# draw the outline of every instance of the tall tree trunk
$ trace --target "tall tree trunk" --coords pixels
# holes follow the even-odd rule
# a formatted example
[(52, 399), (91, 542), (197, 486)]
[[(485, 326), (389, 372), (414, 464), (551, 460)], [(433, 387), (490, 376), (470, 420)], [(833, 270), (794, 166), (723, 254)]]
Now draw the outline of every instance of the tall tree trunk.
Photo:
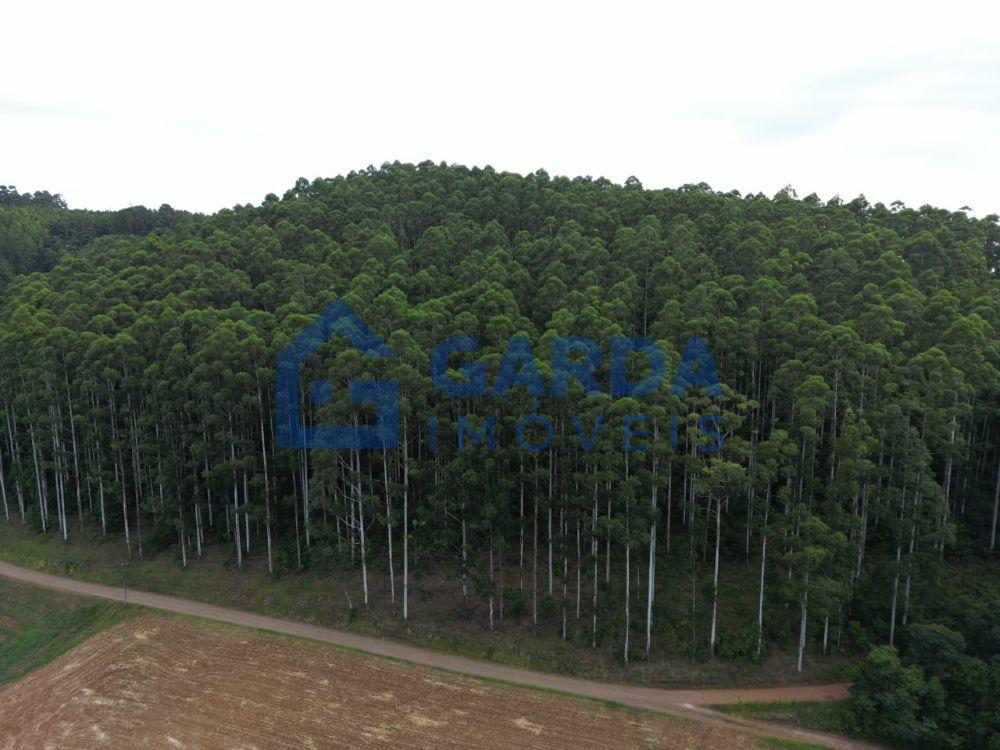
[(125, 480), (124, 463), (120, 437), (117, 428), (117, 419), (115, 398), (109, 382), (109, 407), (111, 420), (112, 442), (115, 446), (116, 462), (114, 466), (117, 480), (120, 484), (125, 538), (129, 560), (133, 557), (130, 533), (127, 502), (127, 492)]
[[(532, 565), (532, 614), (533, 624), (537, 626), (538, 618), (538, 526), (539, 521), (538, 502), (538, 488), (536, 479), (533, 495), (533, 543), (532, 552), (533, 556)], [(535, 465), (536, 475), (538, 467), (537, 455), (536, 453)]]
[(579, 514), (575, 520), (576, 530), (576, 594), (575, 619), (579, 622), (581, 615), (582, 564), (581, 535), (581, 524)]
[(770, 501), (770, 478), (767, 481), (761, 544), (761, 559), (759, 583), (758, 610), (758, 626), (757, 655), (759, 658), (762, 652), (764, 599), (768, 537), (768, 520)]
[(629, 461), (629, 453), (625, 451), (625, 481), (624, 485), (625, 495), (625, 588), (624, 615), (624, 650), (623, 655), (624, 663), (628, 665), (629, 659), (630, 615), (630, 601), (631, 593), (630, 580), (631, 550), (630, 527), (630, 514)]
[(547, 520), (547, 550), (548, 572), (548, 594), (551, 598), (554, 592), (553, 548), (553, 496), (554, 474), (554, 462), (552, 449), (550, 446), (549, 453), (549, 472)]
[(5, 519), (9, 524), (10, 518), (8, 499), (4, 474), (2, 451), (0, 451), (0, 496), (2, 500)]
[(132, 462), (134, 477), (133, 495), (135, 508), (135, 534), (137, 555), (141, 558), (143, 554), (141, 515), (141, 474), (139, 457), (136, 413), (132, 411), (130, 402), (128, 402), (129, 408), (130, 440), (132, 455)]
[[(293, 490), (293, 515), (295, 532), (297, 563), (297, 569), (302, 570), (303, 566), (300, 529), (297, 478), (297, 473), (293, 470), (291, 474)], [(354, 558), (353, 554), (354, 548), (354, 513), (353, 490), (353, 484), (351, 484), (351, 533), (352, 557), (351, 561), (353, 566)]]
[(47, 511), (44, 488), (43, 479), (39, 465), (38, 454), (33, 425), (29, 417), (29, 436), (31, 444), (32, 454), (32, 458), (34, 467), (42, 530), (44, 533), (47, 529)]
[[(403, 421), (403, 440), (402, 444), (403, 466), (403, 485), (402, 489), (403, 497), (403, 620), (407, 623), (409, 614), (408, 606), (409, 574), (409, 553), (408, 540), (409, 534), (408, 515), (409, 493), (409, 474), (407, 422), (405, 415)], [(522, 516), (523, 514), (523, 497), (522, 499)]]
[(385, 501), (386, 513), (387, 547), (389, 581), (390, 583), (390, 602), (395, 605), (395, 582), (393, 552), (392, 519), (391, 510), (391, 497), (388, 467), (388, 450), (383, 448), (382, 462), (383, 466), (384, 497)]
[(244, 537), (245, 549), (247, 557), (249, 557), (251, 550), (250, 517), (249, 508), (250, 504), (248, 488), (248, 473), (245, 467), (242, 471), (243, 499), (243, 515), (245, 532)]
[(908, 450), (904, 455), (903, 463), (904, 477), (901, 493), (901, 500), (899, 520), (900, 528), (897, 532), (896, 561), (893, 583), (892, 594), (890, 624), (889, 645), (894, 645), (900, 572), (902, 548), (902, 527), (905, 521), (906, 505), (907, 479), (906, 472)]
[[(272, 577), (274, 574), (272, 543), (272, 525), (270, 495), (270, 479), (267, 455), (267, 446), (264, 428), (263, 415), (261, 411), (259, 421), (261, 444), (261, 451), (264, 475), (265, 517), (268, 571)], [(258, 399), (260, 402), (261, 396), (261, 391), (258, 381)]]
[[(714, 658), (715, 652), (717, 628), (718, 592), (720, 561), (721, 529), (722, 497), (716, 499), (716, 526), (714, 558), (713, 589), (713, 595), (710, 636), (710, 646), (709, 650), (710, 658)], [(709, 508), (711, 505), (711, 499), (709, 499)]]
[(463, 604), (467, 604), (468, 598), (468, 551), (467, 528), (467, 521), (465, 515), (465, 507), (463, 502), (461, 522), (461, 559), (462, 563), (461, 574), (461, 582), (462, 588)]
[(187, 551), (185, 541), (184, 526), (183, 505), (178, 497), (178, 509), (179, 523), (178, 530), (181, 554), (182, 554), (182, 567), (186, 569), (187, 565)]
[(801, 605), (801, 614), (797, 666), (797, 671), (801, 672), (803, 667), (803, 660), (806, 642), (808, 607), (809, 582), (810, 574), (808, 570), (804, 573), (804, 582), (803, 595)]
[(560, 511), (559, 527), (562, 540), (561, 544), (563, 561), (562, 582), (562, 637), (565, 641), (568, 637), (567, 608), (568, 586), (568, 549), (567, 540), (568, 532), (567, 523), (565, 519), (565, 502)]
[(369, 595), (367, 561), (367, 551), (364, 516), (364, 508), (362, 487), (360, 453), (358, 450), (354, 450), (353, 454), (357, 472), (356, 495), (358, 506), (358, 519), (359, 539), (362, 567), (362, 576), (364, 600), (365, 607), (367, 608), (369, 604)]
[[(303, 512), (303, 524), (306, 548), (308, 550), (311, 546), (311, 530), (310, 507), (308, 467), (308, 447), (301, 450), (301, 463), (300, 467), (301, 473)], [(360, 460), (358, 470), (360, 471)]]
[(22, 526), (26, 525), (26, 510), (23, 491), (21, 484), (21, 467), (20, 456), (9, 405), (5, 404), (5, 418), (7, 429), (8, 444), (10, 451), (15, 471), (15, 493), (18, 499), (19, 510), (21, 518)]
[[(957, 412), (953, 412), (950, 425), (948, 454), (946, 460), (945, 470), (943, 483), (944, 499), (940, 523), (942, 527), (946, 524), (950, 516), (951, 490), (953, 466), (953, 454), (957, 428)], [(945, 546), (943, 534), (937, 544), (938, 548), (943, 551)], [(955, 398), (956, 407), (957, 407), (958, 395), (956, 391)]]
[(71, 442), (73, 461), (77, 507), (80, 530), (82, 534), (84, 528), (84, 518), (83, 514), (77, 439), (76, 435), (73, 404), (69, 386), (68, 374), (64, 366), (64, 371), (66, 392), (69, 415)]
[(919, 484), (914, 494), (913, 517), (908, 552), (907, 570), (904, 588), (904, 598), (903, 613), (901, 623), (902, 627), (906, 627), (908, 623), (908, 618), (910, 599), (912, 575), (913, 557), (915, 550), (917, 531), (918, 516), (921, 500), (921, 489)]
[(1000, 451), (998, 451), (997, 468), (995, 484), (994, 499), (990, 544), (990, 550), (991, 552), (996, 550), (998, 519), (1000, 516)]
[[(658, 488), (657, 476), (658, 458), (655, 453), (652, 458), (651, 475), (651, 516), (649, 534), (649, 547), (647, 579), (647, 594), (645, 648), (647, 661), (650, 657), (651, 649), (652, 624), (653, 616), (654, 592), (656, 551), (656, 539), (658, 508), (658, 500), (657, 496)], [(658, 432), (654, 423), (653, 440), (654, 446), (658, 439)]]
[(598, 580), (599, 546), (597, 531), (597, 522), (599, 513), (598, 500), (598, 468), (595, 462), (594, 470), (593, 503), (591, 526), (591, 553), (593, 557), (593, 577), (592, 608), (592, 648), (597, 649), (598, 602)]
[(238, 485), (235, 464), (235, 447), (230, 436), (231, 460), (233, 462), (232, 481), (233, 505), (234, 527), (234, 536), (237, 555), (238, 568), (242, 570), (243, 562), (242, 544), (239, 513)]
[(518, 451), (519, 468), (518, 472), (519, 482), (519, 590), (524, 591), (524, 560), (525, 538), (525, 491), (523, 457), (523, 451)]

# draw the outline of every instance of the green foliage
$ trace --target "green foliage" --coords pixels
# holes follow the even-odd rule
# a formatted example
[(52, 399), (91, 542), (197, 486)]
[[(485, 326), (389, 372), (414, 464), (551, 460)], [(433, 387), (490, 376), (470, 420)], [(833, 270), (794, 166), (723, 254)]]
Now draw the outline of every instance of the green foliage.
[(76, 253), (99, 237), (116, 234), (139, 236), (176, 225), (190, 219), (191, 215), (165, 206), (156, 211), (138, 206), (114, 212), (70, 211), (61, 196), (42, 191), (31, 194), (21, 194), (12, 186), (0, 186), (0, 290), (17, 275), (50, 269), (64, 253)]
[(856, 653), (866, 654), (870, 648), (871, 642), (871, 634), (858, 620), (851, 620), (846, 626), (844, 635), (847, 647)]
[(996, 658), (988, 663), (964, 653), (965, 642), (962, 635), (939, 625), (914, 625), (909, 628), (907, 657), (902, 661), (893, 647), (878, 647), (872, 650), (860, 670), (852, 687), (853, 700), (852, 707), (858, 730), (864, 734), (902, 747), (965, 748), (972, 750), (993, 750), (1000, 738), (1000, 659)]
[[(69, 211), (57, 196), (0, 190), (0, 456), (5, 519), (60, 540), (77, 533), (139, 561), (166, 549), (177, 567), (200, 556), (221, 575), (255, 566), (274, 576), (350, 578), (357, 609), (387, 598), (399, 618), (404, 538), (410, 575), (448, 582), (472, 632), (509, 626), (488, 620), (503, 585), (523, 580), (523, 598), (503, 596), (508, 613), (539, 614), (538, 644), (558, 631), (562, 663), (594, 650), (609, 662), (717, 656), (742, 662), (770, 652), (779, 659), (792, 650), (804, 671), (818, 670), (839, 651), (860, 654), (886, 643), (909, 645), (897, 677), (914, 677), (892, 701), (920, 706), (922, 743), (947, 724), (932, 712), (941, 693), (968, 692), (975, 665), (957, 658), (961, 644), (936, 631), (907, 630), (906, 623), (938, 623), (962, 634), (968, 653), (988, 670), (1000, 648), (1000, 587), (996, 583), (997, 436), (1000, 432), (1000, 289), (997, 217), (866, 202), (716, 192), (702, 184), (660, 191), (597, 180), (424, 163), (373, 167), (333, 179), (300, 180), (282, 196), (200, 217), (139, 207), (111, 213)], [(374, 360), (351, 350), (337, 333), (303, 364), (302, 383), (329, 379), (335, 397), (327, 404), (302, 398), (305, 423), (368, 423), (371, 409), (345, 398), (352, 381), (397, 380), (403, 424), (397, 449), (361, 452), (276, 450), (274, 369), (277, 353), (332, 299), (342, 299), (392, 347), (393, 358)], [(554, 343), (567, 336), (588, 336), (602, 346), (593, 376), (605, 392), (610, 378), (608, 342), (618, 336), (650, 338), (663, 350), (671, 374), (691, 336), (705, 337), (723, 386), (721, 395), (696, 386), (676, 393), (669, 377), (652, 393), (621, 398), (588, 393), (571, 377), (566, 399), (552, 394)], [(429, 378), (429, 354), (440, 341), (458, 334), (477, 338), (479, 349), (449, 359), (450, 376), (476, 361), (492, 383), (512, 337), (523, 334), (533, 347), (545, 393), (531, 394), (522, 386), (478, 399), (444, 397)], [(529, 413), (552, 419), (553, 445), (537, 455), (518, 450), (516, 425)], [(493, 417), (498, 449), (456, 447), (457, 420), (464, 415), (476, 426)], [(630, 454), (621, 451), (627, 418), (645, 414), (650, 451)], [(592, 450), (581, 449), (574, 416), (586, 427), (602, 423)], [(724, 439), (720, 453), (705, 453), (707, 419)], [(196, 588), (204, 583), (190, 568), (168, 584)], [(625, 363), (633, 380), (643, 374), (642, 356)], [(871, 665), (871, 681), (892, 664)], [(432, 451), (429, 418), (438, 420)]]
[(929, 675), (940, 678), (946, 677), (966, 659), (966, 643), (961, 633), (955, 632), (940, 624), (912, 624), (907, 630), (905, 662), (921, 666)]
[(854, 732), (854, 718), (848, 701), (779, 701), (762, 703), (751, 702), (714, 706), (718, 710), (753, 719), (795, 724), (802, 727), (836, 734), (849, 735)]
[(723, 659), (758, 661), (758, 641), (759, 631), (755, 624), (732, 631), (724, 630), (718, 635), (717, 654)]
[(527, 610), (527, 599), (523, 590), (517, 587), (506, 587), (503, 592), (503, 596), (508, 615), (516, 619), (521, 619), (525, 614)]
[(907, 667), (902, 664), (895, 648), (887, 646), (873, 648), (861, 667), (851, 689), (854, 697), (853, 708), (857, 727), (864, 735), (912, 747), (928, 745), (938, 737), (938, 726), (935, 719), (943, 709), (944, 695), (939, 681), (927, 682), (918, 666)]
[(819, 750), (822, 746), (775, 738), (766, 739), (762, 738), (758, 743), (761, 748), (765, 748), (769, 750)]
[(555, 598), (552, 594), (545, 593), (540, 597), (539, 606), (539, 618), (544, 621), (548, 621), (554, 618), (557, 611), (557, 603)]
[(127, 616), (130, 611), (125, 605), (94, 601), (57, 593), (0, 579), (0, 690), (5, 685), (46, 664), (101, 630), (114, 624)]

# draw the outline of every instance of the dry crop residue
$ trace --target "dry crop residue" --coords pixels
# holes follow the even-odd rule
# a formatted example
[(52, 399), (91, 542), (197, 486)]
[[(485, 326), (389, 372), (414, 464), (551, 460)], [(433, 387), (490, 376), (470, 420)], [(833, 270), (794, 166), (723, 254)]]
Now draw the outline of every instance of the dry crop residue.
[(117, 748), (215, 749), (404, 747), (409, 748), (652, 748), (758, 748), (755, 739), (724, 728), (611, 708), (597, 703), (484, 682), (449, 673), (248, 630), (179, 618), (148, 615), (127, 621), (101, 633), (0, 693), (0, 746), (1, 750)]

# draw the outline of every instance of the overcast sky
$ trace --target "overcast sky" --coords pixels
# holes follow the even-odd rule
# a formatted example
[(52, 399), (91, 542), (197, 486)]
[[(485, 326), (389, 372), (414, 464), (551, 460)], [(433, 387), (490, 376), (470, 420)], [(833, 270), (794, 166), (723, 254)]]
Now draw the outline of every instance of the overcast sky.
[(654, 3), (436, 2), (214, 3), (8, 2), (0, 20), (0, 184), (62, 193), (72, 206), (100, 209), (140, 204), (210, 211), (285, 191), (299, 177), (331, 176), (393, 160), (451, 162), (524, 172), (545, 168), (551, 174), (604, 176), (619, 182), (634, 174), (649, 188), (706, 182), (716, 189), (773, 194), (787, 184), (825, 199), (865, 194), (872, 201), (973, 208), (978, 216), (1000, 211), (1000, 8), (996, 2), (888, 3)]

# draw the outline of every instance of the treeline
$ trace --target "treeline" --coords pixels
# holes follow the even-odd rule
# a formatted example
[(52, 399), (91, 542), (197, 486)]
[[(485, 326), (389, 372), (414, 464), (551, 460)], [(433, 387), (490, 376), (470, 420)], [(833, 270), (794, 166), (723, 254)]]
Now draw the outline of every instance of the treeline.
[[(136, 558), (173, 545), (182, 565), (222, 542), (238, 567), (254, 556), (274, 574), (303, 569), (357, 568), (368, 604), (374, 565), (401, 617), (409, 619), (413, 571), (447, 571), (483, 624), (520, 613), (587, 644), (612, 649), (625, 661), (667, 651), (752, 658), (787, 640), (799, 656), (865, 641), (896, 643), (905, 626), (934, 616), (941, 602), (926, 595), (944, 567), (962, 559), (986, 561), (996, 555), (1000, 474), (998, 217), (841, 200), (719, 193), (703, 185), (648, 191), (636, 180), (571, 179), (422, 163), (387, 165), (332, 179), (301, 180), (283, 196), (201, 217), (162, 220), (167, 229), (102, 236), (44, 273), (18, 277), (4, 292), (0, 330), (0, 487), (6, 519), (67, 538), (75, 530), (116, 538)], [(277, 354), (331, 299), (342, 299), (393, 350), (389, 359), (367, 359), (337, 336), (308, 359), (301, 374), (305, 423), (368, 424), (371, 410), (346, 403), (349, 382), (376, 378), (398, 380), (401, 404), (399, 445), (383, 450), (296, 450), (276, 448), (273, 375)], [(671, 392), (669, 378), (653, 393), (620, 398), (585, 392), (570, 378), (566, 397), (552, 395), (551, 347), (558, 337), (588, 337), (602, 346), (594, 378), (609, 382), (607, 345), (615, 336), (648, 337), (666, 353), (671, 373), (689, 337), (705, 337), (724, 389)], [(431, 381), (428, 356), (451, 335), (477, 338), (479, 349), (450, 359), (451, 376), (462, 379), (462, 363), (483, 362), (492, 383), (509, 341), (520, 334), (531, 341), (543, 393), (524, 386), (481, 398), (444, 396)], [(740, 628), (720, 628), (719, 568), (729, 563), (754, 567), (754, 612)], [(546, 418), (553, 437), (540, 453), (518, 446), (518, 423), (530, 414)], [(684, 611), (664, 606), (666, 564), (691, 576)], [(492, 417), (497, 445), (457, 440), (459, 418), (478, 429)], [(624, 452), (623, 431), (633, 415), (644, 415), (636, 441), (649, 450)], [(521, 437), (535, 445), (547, 442), (546, 420), (537, 420)], [(309, 399), (311, 382), (332, 380), (332, 400)], [(721, 452), (706, 451), (705, 418), (724, 439)], [(46, 238), (71, 218), (62, 209), (43, 223)], [(643, 361), (630, 359), (632, 381), (642, 379)]]
[(49, 270), (64, 253), (75, 253), (99, 237), (116, 234), (145, 235), (154, 231), (166, 229), (193, 218), (191, 214), (164, 205), (156, 210), (136, 206), (116, 211), (69, 210), (63, 196), (43, 191), (19, 193), (15, 187), (0, 185), (0, 290), (16, 275)]
[(58, 194), (53, 195), (47, 191), (37, 191), (33, 193), (19, 193), (15, 186), (9, 185), (0, 185), (0, 206), (9, 207), (26, 207), (61, 210), (67, 210), (68, 206), (62, 196)]

